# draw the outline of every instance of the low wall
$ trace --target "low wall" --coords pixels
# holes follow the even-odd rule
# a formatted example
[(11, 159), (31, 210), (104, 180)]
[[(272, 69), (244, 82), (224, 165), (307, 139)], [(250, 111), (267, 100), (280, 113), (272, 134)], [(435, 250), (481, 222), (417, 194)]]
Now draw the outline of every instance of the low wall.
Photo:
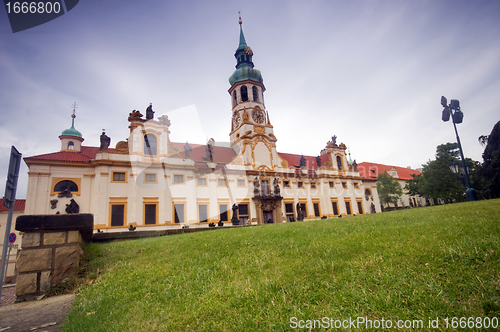
[(73, 214), (71, 215), (27, 215), (18, 217), (16, 221), (16, 230), (23, 232), (22, 238), (21, 251), (18, 256), (16, 264), (19, 273), (16, 284), (16, 290), (17, 302), (31, 300), (44, 293), (48, 292), (52, 287), (60, 285), (65, 278), (76, 275), (83, 252), (81, 245), (92, 238), (93, 222), (93, 214)]

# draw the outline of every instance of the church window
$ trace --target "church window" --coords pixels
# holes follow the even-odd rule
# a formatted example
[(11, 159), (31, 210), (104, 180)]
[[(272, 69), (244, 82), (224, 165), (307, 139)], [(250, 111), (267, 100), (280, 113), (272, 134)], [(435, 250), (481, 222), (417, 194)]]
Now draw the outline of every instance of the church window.
[(219, 206), (220, 216), (219, 220), (223, 222), (226, 221), (228, 221), (228, 205), (226, 204), (220, 204)]
[(173, 181), (173, 183), (184, 183), (184, 175), (182, 174), (174, 174)]
[(74, 143), (72, 141), (68, 142), (68, 144), (67, 149), (72, 150), (74, 149)]
[(306, 204), (304, 203), (300, 203), (301, 210), (305, 213), (305, 217), (306, 216), (308, 215), (307, 208)]
[(151, 134), (148, 134), (144, 135), (144, 154), (149, 155), (157, 155), (157, 140), (155, 135)]
[(350, 202), (346, 201), (348, 202), (345, 202), (346, 207), (346, 211), (347, 215), (351, 215), (352, 214), (351, 209), (351, 207)]
[(126, 172), (122, 172), (112, 171), (112, 182), (126, 182)]
[(125, 214), (125, 204), (115, 204), (111, 205), (111, 226), (113, 227), (117, 227), (124, 226)]
[(148, 225), (153, 225), (157, 223), (157, 204), (145, 204), (144, 207), (144, 211), (145, 215), (144, 216), (145, 224)]
[(299, 188), (303, 188), (303, 183), (304, 182), (300, 181), (297, 183), (297, 187)]
[(181, 204), (174, 204), (174, 222), (177, 223), (184, 223), (185, 221), (185, 213), (184, 208), (185, 204)]
[(241, 97), (241, 101), (248, 101), (248, 93), (247, 88), (246, 86), (242, 86), (240, 90)]
[(245, 185), (245, 180), (243, 179), (238, 179), (237, 182), (237, 186), (240, 187), (244, 187)]
[(262, 180), (262, 195), (264, 196), (268, 196), (270, 195), (269, 186), (269, 181), (267, 180)]
[(237, 102), (237, 98), (236, 91), (235, 89), (232, 94), (233, 98), (233, 107), (236, 106)]
[(347, 188), (347, 183), (346, 182), (342, 182), (342, 186), (343, 188)]
[(249, 220), (248, 204), (239, 204), (238, 207), (238, 213), (239, 221), (245, 223)]
[(78, 192), (78, 187), (76, 183), (70, 180), (61, 180), (63, 181), (59, 181), (54, 187), (54, 192), (61, 192), (67, 189), (70, 192)]
[(206, 204), (199, 204), (198, 206), (198, 210), (199, 222), (207, 222), (208, 220), (208, 205)]
[(370, 189), (366, 189), (365, 192), (365, 196), (371, 196), (372, 195)]
[(319, 203), (315, 203), (313, 204), (315, 216), (318, 217), (320, 216), (320, 210)]
[(198, 178), (197, 181), (198, 186), (207, 186), (207, 179), (205, 178)]
[(223, 179), (218, 179), (218, 186), (223, 187), (227, 186), (227, 182), (226, 179), (222, 178)]
[(354, 188), (359, 188), (358, 182), (357, 184), (356, 182), (353, 184)]
[(284, 180), (283, 183), (283, 187), (286, 188), (290, 188), (290, 181), (288, 180)]
[(339, 215), (338, 209), (338, 205), (337, 202), (332, 202), (333, 211), (334, 215)]
[(315, 189), (316, 187), (316, 183), (315, 182), (311, 182), (311, 184), (310, 184), (312, 189)]
[(359, 214), (363, 214), (362, 202), (361, 201), (357, 201), (358, 211)]
[(334, 188), (334, 182), (332, 181), (329, 182), (329, 187), (332, 188)]
[(336, 157), (337, 162), (338, 170), (343, 170), (341, 157), (339, 156)]
[(285, 208), (286, 218), (288, 222), (295, 220), (293, 205), (293, 203), (285, 203)]
[(156, 173), (145, 173), (144, 178), (144, 182), (147, 183), (155, 183), (157, 182), (156, 177)]
[(256, 86), (254, 86), (252, 87), (253, 97), (253, 101), (257, 102), (259, 101), (258, 96), (258, 90)]

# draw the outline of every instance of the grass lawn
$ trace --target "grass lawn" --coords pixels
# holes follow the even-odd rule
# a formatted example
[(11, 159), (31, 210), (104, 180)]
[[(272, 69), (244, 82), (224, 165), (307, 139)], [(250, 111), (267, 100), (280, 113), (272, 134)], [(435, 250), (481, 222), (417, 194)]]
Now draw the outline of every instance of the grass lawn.
[[(493, 323), (500, 315), (500, 200), (489, 200), (342, 218), (238, 228), (101, 244), (91, 244), (86, 247), (90, 277), (98, 277), (92, 285), (82, 287), (62, 331), (290, 331), (295, 326), (308, 326), (303, 331), (309, 330), (313, 320), (320, 320), (312, 331), (327, 330), (335, 324), (334, 320), (346, 321), (364, 317), (375, 324), (390, 320), (394, 330), (412, 330), (410, 323), (421, 320), (424, 326), (418, 330), (447, 330), (444, 318), (449, 317), (448, 326), (451, 331), (452, 317), (482, 317)], [(428, 323), (438, 317), (439, 328), (430, 329)], [(399, 319), (408, 326), (399, 329), (396, 325)], [(363, 330), (366, 322), (356, 326)]]

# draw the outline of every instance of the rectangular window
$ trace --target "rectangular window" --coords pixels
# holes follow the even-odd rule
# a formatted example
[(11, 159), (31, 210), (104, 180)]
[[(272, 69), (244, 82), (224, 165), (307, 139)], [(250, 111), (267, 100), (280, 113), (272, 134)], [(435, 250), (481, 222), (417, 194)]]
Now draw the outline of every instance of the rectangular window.
[(358, 201), (357, 200), (358, 212), (359, 214), (363, 214), (364, 213), (363, 211), (362, 202)]
[(184, 204), (174, 204), (175, 222), (176, 223), (183, 223), (185, 222), (184, 209)]
[(353, 184), (354, 188), (359, 188), (358, 183), (355, 183)]
[(301, 210), (303, 211), (305, 217), (309, 216), (308, 215), (306, 205), (306, 203), (300, 203)]
[(197, 181), (198, 186), (207, 186), (207, 179), (205, 178), (198, 178)]
[(295, 219), (294, 211), (293, 207), (293, 203), (285, 203), (285, 208), (286, 218), (288, 222), (296, 220)]
[(243, 179), (238, 179), (237, 182), (237, 186), (240, 187), (244, 187), (245, 185), (245, 180)]
[(286, 188), (290, 188), (290, 181), (288, 180), (284, 180), (283, 183), (283, 187)]
[(126, 180), (126, 172), (112, 172), (112, 181), (115, 182), (125, 182)]
[(239, 204), (238, 207), (238, 213), (239, 221), (245, 223), (249, 220), (248, 204)]
[(157, 182), (156, 177), (156, 173), (145, 173), (144, 182), (149, 183), (155, 183)]
[(182, 174), (174, 174), (173, 183), (184, 183), (184, 175)]
[(316, 188), (316, 183), (315, 182), (311, 182), (311, 188), (314, 188), (312, 189)]
[(227, 209), (228, 205), (226, 204), (220, 204), (219, 207), (220, 212), (220, 216), (219, 220), (225, 222), (223, 221), (228, 221), (228, 214)]
[(297, 184), (298, 189), (299, 188), (303, 188), (303, 182), (299, 181)]
[(318, 217), (320, 216), (320, 212), (319, 203), (313, 203), (315, 216)]
[(199, 206), (198, 204), (199, 222), (207, 222), (208, 220), (208, 206), (204, 204), (200, 204)]
[(228, 185), (227, 184), (226, 179), (218, 179), (218, 186), (224, 187)]
[(270, 195), (269, 186), (269, 181), (267, 180), (262, 180), (262, 195), (264, 196), (268, 196)]
[(124, 221), (125, 205), (123, 204), (117, 205), (119, 204), (115, 205), (111, 205), (111, 226), (113, 227), (117, 227), (124, 226)]
[(157, 205), (155, 204), (145, 204), (144, 208), (145, 218), (145, 224), (148, 225), (156, 224), (157, 223), (156, 216), (156, 211)]
[(332, 202), (333, 210), (334, 215), (339, 215), (337, 202)]
[(342, 186), (343, 188), (347, 188), (347, 183), (346, 182), (342, 182)]
[(346, 211), (348, 215), (351, 215), (352, 214), (351, 209), (351, 207), (350, 202), (345, 202), (346, 207)]
[(332, 188), (334, 188), (334, 182), (332, 181), (329, 182), (329, 187)]

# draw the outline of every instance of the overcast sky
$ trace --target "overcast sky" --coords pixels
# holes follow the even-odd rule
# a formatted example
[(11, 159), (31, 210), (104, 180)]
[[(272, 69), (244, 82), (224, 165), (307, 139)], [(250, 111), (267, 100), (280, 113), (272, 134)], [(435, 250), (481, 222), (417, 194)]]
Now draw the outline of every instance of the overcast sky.
[[(112, 138), (111, 147), (128, 136), (128, 115), (134, 108), (143, 112), (151, 102), (157, 115), (168, 114), (171, 119), (171, 141), (205, 144), (208, 138), (228, 142), (231, 122), (231, 104), (228, 79), (235, 69), (234, 53), (239, 43), (238, 10), (241, 14), (247, 43), (253, 50), (255, 68), (261, 71), (266, 89), (265, 102), (276, 137), (278, 152), (317, 155), (334, 134), (349, 147), (353, 160), (416, 168), (435, 157), (436, 145), (456, 141), (452, 124), (441, 120), (440, 96), (460, 100), (465, 120), (458, 128), (466, 157), (481, 161), (484, 148), (478, 144), (477, 137), (489, 134), (500, 116), (500, 1), (283, 1), (147, 1), (82, 0), (73, 10), (55, 20), (25, 31), (12, 33), (5, 9), (0, 9), (0, 195), (3, 196), (10, 148), (12, 144), (26, 157), (60, 150), (60, 133), (71, 126), (72, 103), (78, 104), (75, 126), (85, 137), (84, 145), (98, 146), (102, 128)], [(26, 198), (27, 168), (23, 162), (17, 198)]]

